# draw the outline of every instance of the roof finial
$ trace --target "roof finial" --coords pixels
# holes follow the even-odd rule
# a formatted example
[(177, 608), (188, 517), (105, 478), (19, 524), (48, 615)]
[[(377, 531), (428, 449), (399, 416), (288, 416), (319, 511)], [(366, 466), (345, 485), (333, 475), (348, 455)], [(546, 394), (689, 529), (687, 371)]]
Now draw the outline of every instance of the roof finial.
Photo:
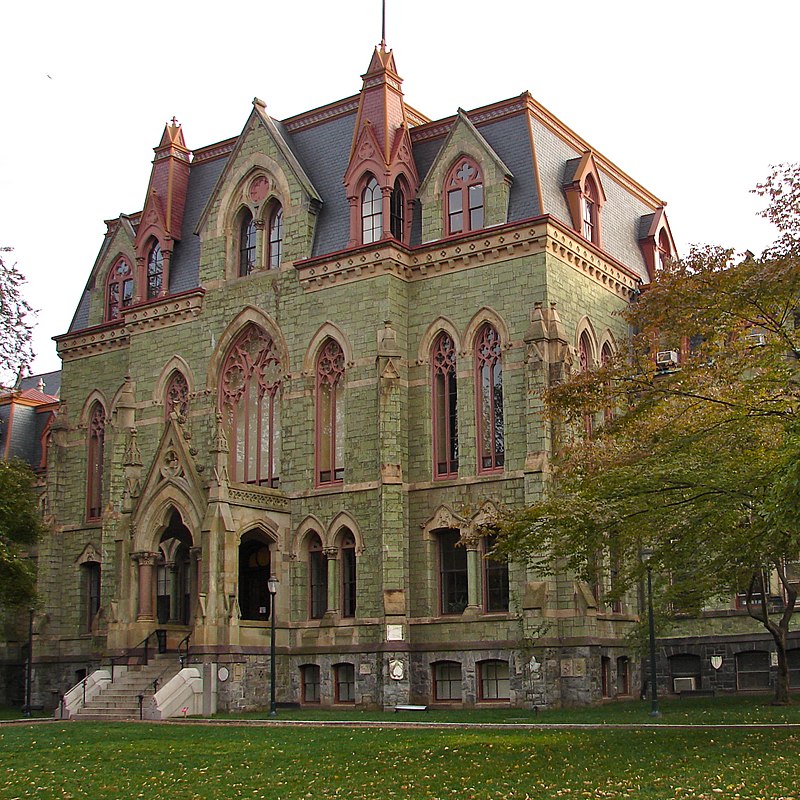
[(386, 4), (385, 0), (382, 0), (382, 29), (381, 46), (385, 51), (386, 43)]

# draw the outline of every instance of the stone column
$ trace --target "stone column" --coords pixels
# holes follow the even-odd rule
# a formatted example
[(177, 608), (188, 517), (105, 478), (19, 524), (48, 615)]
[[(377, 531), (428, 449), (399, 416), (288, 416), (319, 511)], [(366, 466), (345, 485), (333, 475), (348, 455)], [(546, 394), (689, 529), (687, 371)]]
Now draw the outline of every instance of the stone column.
[(156, 560), (156, 553), (143, 551), (131, 554), (138, 566), (138, 606), (137, 621), (143, 621), (152, 622), (154, 619), (152, 598), (153, 580), (153, 570)]
[(338, 559), (339, 553), (338, 548), (325, 548), (324, 553), (327, 563), (327, 614), (339, 613), (339, 564)]
[(481, 590), (480, 559), (477, 542), (471, 542), (466, 545), (467, 565), (468, 601), (467, 611), (472, 610), (476, 611), (480, 609), (481, 605)]

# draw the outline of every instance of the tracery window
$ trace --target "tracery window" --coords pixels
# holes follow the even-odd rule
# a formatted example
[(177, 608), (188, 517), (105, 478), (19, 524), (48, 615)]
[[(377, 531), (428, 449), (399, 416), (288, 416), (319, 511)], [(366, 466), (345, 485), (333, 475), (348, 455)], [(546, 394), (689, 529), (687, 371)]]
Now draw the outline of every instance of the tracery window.
[(446, 182), (447, 228), (449, 234), (478, 230), (484, 226), (484, 195), (483, 180), (480, 168), (472, 159), (463, 157), (457, 161)]
[(230, 466), (232, 477), (234, 481), (277, 487), (279, 483), (279, 472), (281, 433), (279, 415), (279, 398), (281, 386), (281, 362), (273, 340), (263, 329), (254, 324), (249, 324), (234, 342), (223, 366), (220, 384), (220, 404), (229, 432)]
[(361, 204), (362, 230), (362, 243), (366, 244), (376, 242), (381, 238), (383, 230), (382, 211), (382, 192), (376, 180), (373, 176), (367, 184), (362, 193)]
[(500, 338), (494, 327), (487, 323), (479, 330), (476, 341), (475, 352), (478, 418), (477, 422), (478, 438), (479, 471), (484, 472), (500, 470), (504, 467), (504, 427), (502, 363)]
[(268, 259), (269, 269), (279, 269), (282, 258), (283, 226), (283, 211), (280, 204), (276, 204), (271, 213), (269, 225), (269, 248)]
[(339, 344), (334, 339), (327, 339), (317, 359), (316, 368), (316, 439), (317, 481), (319, 485), (341, 482), (344, 477), (344, 411), (343, 380), (345, 368), (344, 354)]
[(460, 543), (460, 531), (456, 529), (446, 529), (439, 532), (437, 537), (439, 565), (440, 610), (442, 615), (453, 614), (461, 614), (466, 609), (468, 602), (468, 589), (467, 556), (466, 548)]
[(431, 360), (432, 366), (433, 416), (433, 434), (435, 477), (457, 477), (459, 462), (457, 403), (456, 351), (453, 340), (447, 332), (443, 332), (435, 339)]
[(121, 309), (130, 306), (133, 301), (133, 291), (134, 285), (132, 268), (124, 258), (120, 258), (113, 267), (109, 275), (107, 287), (106, 320), (110, 321), (120, 318)]
[(308, 554), (309, 615), (313, 619), (322, 618), (327, 610), (327, 561), (323, 551), (321, 538), (315, 534), (310, 537), (307, 550)]
[(89, 418), (88, 433), (87, 462), (88, 466), (87, 479), (87, 518), (94, 520), (99, 519), (102, 512), (104, 449), (105, 421), (105, 413), (101, 404), (97, 401), (92, 407)]
[(242, 213), (239, 234), (239, 276), (245, 276), (249, 275), (254, 271), (256, 267), (257, 229), (252, 214), (248, 209), (244, 209)]
[(168, 419), (173, 410), (181, 417), (185, 417), (188, 412), (189, 389), (187, 380), (181, 372), (176, 370), (169, 379), (165, 394), (165, 414)]
[(390, 207), (390, 228), (392, 236), (399, 241), (404, 241), (405, 227), (405, 198), (399, 178), (395, 183), (391, 196)]
[(341, 594), (341, 617), (354, 617), (356, 613), (357, 580), (356, 575), (356, 544), (354, 535), (346, 528), (342, 535), (340, 547), (340, 572)]
[(154, 242), (150, 249), (147, 260), (147, 298), (152, 299), (158, 297), (162, 293), (163, 275), (163, 255), (161, 247), (158, 242)]

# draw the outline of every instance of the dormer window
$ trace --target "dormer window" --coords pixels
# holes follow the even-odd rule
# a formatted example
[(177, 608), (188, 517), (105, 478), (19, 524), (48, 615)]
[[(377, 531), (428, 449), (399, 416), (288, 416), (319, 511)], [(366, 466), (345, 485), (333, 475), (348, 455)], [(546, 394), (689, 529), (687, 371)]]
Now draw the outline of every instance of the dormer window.
[(382, 209), (382, 194), (376, 179), (372, 176), (362, 193), (361, 209), (362, 223), (362, 244), (377, 242), (381, 237), (383, 232)]
[(107, 287), (106, 320), (109, 321), (119, 319), (122, 308), (130, 306), (133, 301), (133, 273), (131, 267), (124, 258), (120, 258), (113, 267), (109, 275)]
[(150, 249), (147, 260), (147, 299), (152, 299), (160, 296), (162, 292), (163, 276), (163, 254), (159, 243), (155, 242)]
[(460, 158), (452, 170), (446, 183), (447, 227), (448, 234), (454, 234), (481, 229), (484, 224), (484, 201), (483, 182), (481, 170), (475, 162), (467, 158)]
[(667, 230), (662, 228), (658, 238), (656, 269), (659, 270), (664, 269), (668, 260), (672, 258), (672, 250), (669, 236)]
[(245, 276), (249, 275), (256, 269), (256, 226), (252, 214), (246, 209), (242, 214), (239, 239), (239, 276)]
[(573, 228), (588, 241), (598, 246), (602, 245), (602, 210), (606, 199), (597, 165), (591, 152), (587, 150), (581, 157), (568, 160), (565, 165), (565, 177), (563, 185)]

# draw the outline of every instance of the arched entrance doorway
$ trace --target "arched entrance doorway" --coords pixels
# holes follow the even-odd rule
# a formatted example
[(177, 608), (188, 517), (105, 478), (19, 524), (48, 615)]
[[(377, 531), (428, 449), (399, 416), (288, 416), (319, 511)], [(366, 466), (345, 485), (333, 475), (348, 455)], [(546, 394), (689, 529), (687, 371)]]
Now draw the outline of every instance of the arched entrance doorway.
[(271, 574), (271, 540), (262, 531), (249, 531), (242, 536), (239, 548), (239, 603), (241, 619), (246, 620), (266, 621), (271, 617), (270, 598), (267, 582)]
[(191, 558), (192, 538), (178, 511), (173, 509), (169, 522), (159, 541), (156, 564), (156, 612), (157, 622), (162, 625), (170, 623), (188, 625), (191, 617), (192, 578), (191, 573)]

